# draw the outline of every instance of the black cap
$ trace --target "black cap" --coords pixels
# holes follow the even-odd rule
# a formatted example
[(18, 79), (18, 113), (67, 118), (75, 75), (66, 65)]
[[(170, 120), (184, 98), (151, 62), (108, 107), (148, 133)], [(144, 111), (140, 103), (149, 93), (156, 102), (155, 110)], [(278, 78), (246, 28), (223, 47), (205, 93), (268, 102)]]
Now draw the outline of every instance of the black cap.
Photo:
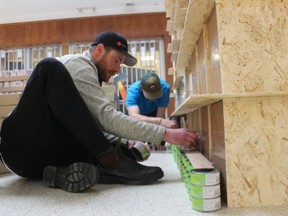
[(126, 56), (126, 58), (124, 62), (127, 66), (133, 66), (137, 63), (137, 59), (128, 53), (128, 46), (127, 41), (124, 37), (117, 33), (113, 32), (102, 32), (94, 39), (91, 45), (92, 46), (97, 46), (98, 44), (102, 44), (105, 46), (110, 47), (118, 51)]

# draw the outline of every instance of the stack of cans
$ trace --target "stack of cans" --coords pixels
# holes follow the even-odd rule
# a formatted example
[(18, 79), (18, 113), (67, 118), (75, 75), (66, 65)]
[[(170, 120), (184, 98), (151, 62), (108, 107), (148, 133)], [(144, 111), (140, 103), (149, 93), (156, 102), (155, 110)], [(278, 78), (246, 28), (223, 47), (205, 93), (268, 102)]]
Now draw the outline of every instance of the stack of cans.
[(192, 208), (199, 211), (213, 211), (217, 210), (221, 208), (220, 179), (220, 175), (219, 170), (215, 169), (214, 170), (204, 171), (200, 171), (192, 170), (190, 173), (190, 186), (189, 184), (187, 190), (188, 188), (189, 197), (192, 203)]
[(187, 157), (185, 153), (178, 147), (172, 145), (171, 149), (175, 161), (181, 173), (182, 179), (185, 184), (193, 209), (199, 211), (213, 211), (217, 210), (221, 208), (221, 202), (220, 181), (220, 173), (218, 169), (208, 170), (197, 170), (193, 169), (193, 166), (190, 161)]

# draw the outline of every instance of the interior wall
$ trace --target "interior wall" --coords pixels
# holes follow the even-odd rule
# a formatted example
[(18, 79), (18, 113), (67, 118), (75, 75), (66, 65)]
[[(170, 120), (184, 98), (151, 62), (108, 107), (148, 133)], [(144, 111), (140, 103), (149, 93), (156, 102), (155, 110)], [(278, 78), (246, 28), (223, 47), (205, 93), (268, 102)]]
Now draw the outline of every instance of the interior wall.
[(164, 37), (166, 33), (165, 22), (167, 21), (164, 13), (154, 13), (150, 14), (142, 14), (109, 16), (67, 19), (31, 22), (10, 24), (0, 24), (0, 48), (21, 47), (25, 46), (64, 43), (91, 41), (98, 33), (109, 30), (118, 32), (125, 36), (128, 39), (154, 37)]
[[(172, 41), (166, 29), (167, 20), (165, 11), (161, 13), (133, 14), (125, 15), (105, 16), (97, 17), (79, 18), (56, 20), (43, 21), (7, 24), (0, 24), (0, 49), (35, 46), (36, 45), (65, 44), (92, 41), (96, 35), (103, 31), (114, 31), (120, 33), (128, 39), (150, 38), (157, 37), (163, 38), (164, 42), (165, 64), (165, 68), (166, 80), (172, 88), (173, 82), (173, 76), (168, 74), (168, 68), (171, 67), (171, 54), (167, 53), (167, 45)], [(168, 110), (168, 116), (173, 112), (175, 107), (174, 102), (174, 98), (171, 98)]]

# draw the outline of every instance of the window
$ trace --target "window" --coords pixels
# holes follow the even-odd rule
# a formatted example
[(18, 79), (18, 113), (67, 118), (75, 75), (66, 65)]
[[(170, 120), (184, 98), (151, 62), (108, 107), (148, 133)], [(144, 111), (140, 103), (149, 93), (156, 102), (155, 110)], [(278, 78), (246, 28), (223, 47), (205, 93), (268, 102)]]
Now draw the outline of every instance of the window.
[[(136, 57), (138, 61), (136, 65), (132, 67), (130, 67), (123, 65), (119, 74), (114, 77), (114, 80), (121, 80), (126, 90), (127, 90), (130, 85), (141, 78), (146, 72), (153, 72), (157, 73), (159, 77), (165, 78), (165, 72), (164, 49), (163, 40), (159, 38), (150, 38), (152, 39), (134, 40), (128, 41), (128, 50), (132, 55)], [(0, 50), (0, 77), (7, 76), (28, 76), (31, 74), (32, 70), (40, 60), (46, 57), (58, 57), (62, 56), (62, 49), (66, 50), (65, 45), (52, 45), (48, 46), (41, 46), (25, 48)], [(88, 49), (89, 49), (91, 42), (87, 43), (71, 44), (69, 46), (69, 53), (72, 54), (81, 53)], [(117, 91), (115, 96), (116, 100), (116, 108), (121, 111), (125, 112), (125, 105), (116, 86)], [(0, 86), (4, 87), (4, 83), (0, 81)], [(6, 82), (5, 86), (9, 86)], [(113, 83), (117, 86), (117, 83)]]
[(60, 56), (62, 55), (62, 51), (61, 46), (57, 46), (52, 46), (34, 47), (26, 48), (12, 49), (0, 50), (1, 63), (0, 66), (0, 71), (7, 71), (26, 70), (33, 69), (40, 60), (46, 57), (55, 57)]
[(62, 55), (62, 51), (61, 46), (46, 46), (42, 47), (34, 47), (26, 48), (10, 49), (0, 50), (0, 94), (6, 93), (8, 94), (20, 92), (22, 91), (26, 84), (27, 77), (30, 76), (33, 69), (40, 60), (46, 57), (56, 57)]
[(24, 69), (24, 54), (23, 49), (11, 49), (7, 50), (2, 50), (1, 53), (1, 62), (0, 69), (1, 71), (5, 70), (9, 71), (18, 70)]
[[(31, 66), (29, 65), (27, 65), (27, 68), (34, 68), (40, 60), (46, 57), (60, 57), (62, 54), (62, 47), (60, 46), (53, 45), (53, 46), (35, 47), (30, 48), (26, 51), (31, 52), (32, 59)], [(30, 62), (30, 58), (29, 58), (27, 62)], [(31, 53), (27, 53), (28, 55)]]

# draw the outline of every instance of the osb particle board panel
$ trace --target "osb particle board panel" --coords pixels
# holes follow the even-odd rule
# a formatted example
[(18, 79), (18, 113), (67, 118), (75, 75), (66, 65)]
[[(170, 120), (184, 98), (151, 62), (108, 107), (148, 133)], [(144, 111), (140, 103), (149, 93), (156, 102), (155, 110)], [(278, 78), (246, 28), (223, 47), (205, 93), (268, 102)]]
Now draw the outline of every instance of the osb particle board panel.
[(197, 151), (191, 151), (193, 152), (188, 152), (186, 153), (187, 157), (190, 161), (192, 165), (194, 171), (195, 170), (200, 169), (200, 170), (207, 169), (214, 169), (214, 167), (211, 162), (211, 161), (208, 160), (201, 152)]
[(172, 52), (178, 52), (179, 50), (181, 40), (179, 40), (173, 39), (172, 42)]
[(184, 25), (185, 17), (186, 19), (187, 8), (180, 8), (176, 10), (176, 14), (174, 24), (174, 30), (182, 30)]
[(201, 118), (200, 133), (200, 148), (203, 153), (207, 158), (211, 159), (210, 155), (211, 155), (209, 142), (210, 142), (211, 137), (210, 136), (210, 126), (209, 117), (208, 106), (204, 106), (206, 107), (201, 108), (200, 113)]
[(174, 73), (174, 68), (169, 68), (168, 71), (168, 75), (172, 75), (173, 77)]
[(174, 80), (173, 83), (174, 81), (172, 88), (174, 89), (178, 89), (180, 87), (183, 77), (181, 76), (174, 76)]
[[(203, 23), (205, 23), (210, 15), (211, 11), (214, 6), (214, 0), (209, 0), (205, 1), (201, 0), (190, 0), (189, 3), (188, 7), (182, 35), (180, 48), (178, 58), (177, 57), (176, 69), (178, 73), (184, 72), (183, 69), (187, 66), (196, 43), (202, 31), (203, 27)], [(184, 75), (182, 74), (177, 74), (180, 75)]]
[(217, 157), (219, 157), (225, 160), (225, 135), (224, 124), (223, 105), (223, 101), (220, 101), (213, 104), (211, 104), (210, 112), (211, 118), (211, 133), (212, 145), (213, 153), (212, 158)]
[(171, 59), (172, 62), (175, 62), (177, 60), (178, 56), (179, 53), (177, 52), (172, 52)]
[(191, 66), (192, 80), (192, 84), (191, 82), (193, 94), (199, 94), (200, 92), (200, 84), (199, 84), (200, 82), (198, 76), (199, 78), (197, 58), (198, 54), (197, 55), (197, 51), (196, 48), (192, 54), (191, 59)]
[(170, 19), (173, 15), (173, 7), (172, 9), (173, 5), (173, 1), (171, 0), (165, 0), (165, 5), (166, 17), (170, 17)]
[(167, 48), (167, 53), (172, 53), (172, 43), (168, 43)]
[(226, 165), (228, 201), (228, 207), (286, 205), (288, 205), (287, 187), (288, 183), (288, 129), (288, 114), (287, 110), (288, 96), (284, 97), (241, 98), (233, 99), (227, 99), (223, 101), (224, 111), (224, 116), (226, 159)]
[(174, 116), (180, 116), (198, 109), (204, 106), (214, 103), (223, 99), (236, 98), (240, 98), (269, 97), (277, 97), (286, 96), (288, 95), (288, 91), (285, 91), (281, 92), (266, 92), (254, 93), (224, 94), (205, 94), (191, 95), (182, 103), (178, 107), (171, 115)]
[(173, 25), (174, 25), (172, 20), (167, 20), (166, 29), (166, 31), (170, 32), (168, 33), (172, 32)]
[(224, 124), (223, 105), (223, 101), (219, 101), (211, 105), (210, 109), (211, 121), (211, 132), (212, 156), (212, 160), (215, 164), (215, 165), (220, 171), (221, 196), (222, 199), (226, 202), (227, 202), (227, 191), (226, 186), (227, 182), (226, 175), (226, 164), (225, 143), (225, 133)]
[(283, 91), (288, 91), (288, 47), (287, 38), (288, 32), (287, 17), (288, 19), (287, 1), (276, 0), (274, 1), (265, 1), (261, 0), (247, 1), (237, 0), (233, 1), (221, 0), (216, 0), (216, 7), (219, 41), (221, 53), (221, 70), (223, 78), (223, 93), (242, 92)]
[(192, 112), (202, 107), (207, 105), (218, 101), (221, 100), (221, 95), (216, 95), (218, 96), (212, 95), (190, 95), (172, 114), (172, 116), (180, 116), (190, 112)]
[(176, 0), (177, 2), (177, 7), (180, 8), (187, 8), (189, 1), (185, 0)]
[(208, 46), (207, 53), (209, 61), (210, 76), (208, 78), (209, 93), (221, 93), (222, 91), (222, 78), (220, 66), (220, 54), (218, 37), (217, 22), (216, 11), (215, 7), (214, 7), (209, 18), (207, 22), (207, 38)]
[(198, 133), (200, 130), (200, 115), (199, 110), (197, 110), (193, 112), (192, 115), (192, 126), (191, 128), (195, 129)]
[(205, 58), (206, 60), (205, 56), (204, 41), (203, 34), (201, 34), (199, 39), (197, 43), (198, 57), (199, 72), (200, 86), (200, 94), (204, 94), (208, 93), (207, 91), (207, 87), (206, 83), (207, 75), (206, 63)]

